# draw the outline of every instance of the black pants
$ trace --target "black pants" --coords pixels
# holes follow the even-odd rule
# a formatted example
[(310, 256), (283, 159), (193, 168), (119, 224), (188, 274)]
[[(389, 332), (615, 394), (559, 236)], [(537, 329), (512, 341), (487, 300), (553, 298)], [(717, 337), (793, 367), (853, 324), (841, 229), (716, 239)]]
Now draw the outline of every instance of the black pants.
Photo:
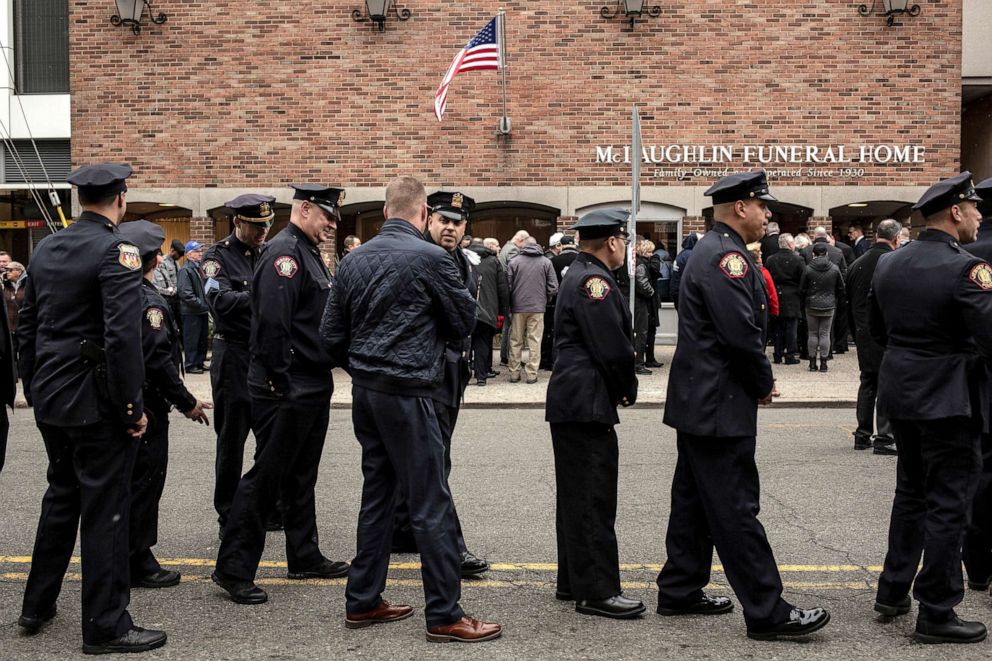
[(346, 593), (346, 609), (349, 614), (366, 612), (378, 606), (386, 583), (393, 526), (394, 497), (398, 486), (409, 505), (414, 535), (421, 558), (427, 627), (444, 626), (458, 621), (465, 615), (459, 604), (461, 586), (460, 561), (456, 539), (454, 510), (444, 473), (444, 447), (432, 400), (428, 398), (385, 394), (354, 385), (352, 410), (355, 433), (362, 448), (363, 493), (357, 528), (357, 551), (350, 570)]
[(962, 553), (962, 557), (969, 579), (982, 584), (992, 578), (992, 434), (982, 433), (981, 446), (983, 458), (983, 465), (972, 507), (970, 522), (967, 528)]
[(157, 537), (160, 501), (165, 485), (168, 460), (168, 437), (169, 429), (168, 406), (148, 407), (150, 397), (146, 394), (146, 412), (148, 416), (148, 427), (138, 444), (138, 449), (132, 477), (129, 536), (130, 562), (131, 577), (138, 577), (158, 571), (160, 566), (150, 549), (157, 544)]
[[(856, 435), (870, 438), (874, 433), (876, 417), (876, 404), (878, 381), (878, 373), (862, 371), (860, 375), (860, 381), (856, 407), (857, 425)], [(878, 429), (878, 436), (887, 439), (892, 437), (891, 425), (885, 415), (880, 410), (877, 415)]]
[[(434, 408), (444, 447), (444, 477), (450, 493), (450, 485), (449, 480), (452, 467), (451, 456), (451, 447), (452, 437), (459, 413), (459, 407), (453, 407), (434, 401)], [(398, 485), (396, 492), (394, 524), (394, 535), (404, 535), (413, 536), (413, 528), (409, 508), (401, 489)], [(452, 499), (452, 508), (459, 554), (467, 551), (459, 519)]]
[(0, 471), (1, 473), (5, 463), (5, 459), (8, 441), (9, 429), (9, 419), (6, 405), (0, 404), (0, 431)]
[(188, 370), (197, 368), (202, 369), (206, 358), (209, 327), (208, 315), (187, 314), (182, 317), (183, 329), (183, 339), (185, 355), (185, 368)]
[(659, 605), (675, 608), (696, 601), (710, 580), (714, 546), (724, 566), (727, 578), (742, 606), (748, 627), (776, 624), (787, 620), (792, 606), (782, 599), (782, 584), (775, 560), (763, 527), (757, 518), (760, 508), (760, 485), (755, 459), (755, 437), (716, 438), (692, 435), (679, 431), (677, 435), (678, 458), (672, 484), (672, 503), (666, 539), (667, 560), (658, 577)]
[(837, 353), (843, 353), (848, 351), (848, 344), (849, 326), (848, 321), (847, 306), (839, 301), (834, 313), (833, 326), (831, 331), (832, 347), (832, 352)]
[(639, 302), (635, 303), (634, 332), (635, 363), (642, 364), (646, 361), (645, 354), (647, 343), (647, 335), (649, 328), (648, 312), (645, 306)]
[(22, 610), (24, 615), (39, 616), (55, 605), (75, 546), (77, 527), (80, 532), (82, 564), (82, 635), (84, 644), (101, 644), (121, 636), (134, 626), (127, 609), (130, 596), (128, 550), (130, 484), (138, 445), (126, 433), (124, 427), (114, 423), (103, 422), (81, 427), (59, 427), (38, 423), (49, 459), (47, 478), (49, 485), (42, 502), (42, 508)]
[(488, 373), (492, 371), (493, 353), (492, 343), (496, 332), (495, 328), (484, 323), (477, 323), (472, 335), (473, 357), (473, 370), (475, 379), (488, 379)]
[(539, 365), (540, 369), (552, 369), (554, 361), (554, 319), (555, 307), (553, 303), (546, 307), (544, 317), (544, 325), (541, 346), (541, 356)]
[(657, 333), (658, 324), (654, 323), (654, 320), (649, 320), (649, 324), (646, 337), (645, 355), (646, 361), (652, 363), (656, 362), (655, 351), (656, 331)]
[(780, 317), (772, 319), (774, 348), (773, 353), (774, 357), (780, 359), (786, 356), (796, 356), (798, 350), (797, 346), (798, 318), (786, 318)]
[[(914, 598), (919, 601), (920, 617), (937, 623), (953, 617), (953, 609), (963, 599), (963, 581), (961, 563), (961, 548), (971, 503), (981, 470), (980, 425), (971, 419), (959, 417), (922, 421), (892, 420), (898, 452), (896, 488), (888, 539), (888, 549), (878, 587), (877, 600), (893, 605), (906, 596), (912, 585)], [(922, 555), (923, 567), (917, 574)]]
[(217, 436), (216, 447), (214, 504), (220, 525), (224, 527), (237, 487), (242, 475), (245, 443), (252, 426), (251, 400), (247, 383), (248, 378), (249, 354), (247, 347), (215, 338), (210, 373), (214, 405), (214, 423)]
[(617, 595), (621, 593), (617, 540), (615, 532), (618, 479), (618, 441), (613, 427), (605, 424), (585, 422), (581, 423), (554, 423), (550, 425), (554, 454), (556, 490), (556, 528), (558, 563), (557, 589), (561, 591), (571, 592), (577, 600), (599, 600)]
[(809, 358), (808, 347), (808, 329), (805, 314), (803, 314), (799, 319), (797, 325), (797, 344), (799, 352), (799, 357), (804, 360)]
[(239, 482), (225, 528), (225, 534), (218, 553), (217, 570), (227, 577), (248, 581), (254, 580), (265, 544), (265, 523), (278, 497), (282, 496), (288, 572), (301, 572), (313, 568), (323, 560), (318, 544), (314, 491), (329, 420), (330, 392), (326, 399), (290, 400), (252, 399), (252, 408), (258, 448), (254, 465)]

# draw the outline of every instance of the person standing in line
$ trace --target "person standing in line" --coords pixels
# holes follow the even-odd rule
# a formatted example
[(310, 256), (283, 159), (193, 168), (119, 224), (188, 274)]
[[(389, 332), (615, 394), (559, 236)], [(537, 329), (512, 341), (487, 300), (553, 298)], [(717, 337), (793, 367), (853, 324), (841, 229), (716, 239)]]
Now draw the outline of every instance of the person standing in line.
[(766, 227), (765, 234), (760, 241), (760, 252), (762, 263), (767, 263), (768, 259), (779, 251), (780, 247), (780, 225), (776, 222), (769, 222)]
[[(234, 495), (212, 579), (235, 603), (253, 605), (267, 602), (267, 593), (253, 583), (265, 545), (265, 522), (278, 498), (282, 496), (288, 580), (337, 578), (348, 574), (349, 563), (327, 559), (319, 548), (315, 503), (315, 487), (329, 423), (333, 361), (320, 342), (318, 328), (333, 279), (321, 256), (319, 246), (330, 239), (330, 231), (336, 227), (345, 191), (318, 184), (296, 184), (289, 225), (269, 242), (259, 256), (251, 286), (251, 322), (248, 382), (257, 447), (253, 467), (243, 476)], [(264, 215), (260, 203), (257, 215)]]
[(342, 259), (353, 250), (360, 246), (362, 242), (360, 238), (354, 235), (345, 236), (343, 243), (343, 250), (341, 256)]
[(639, 375), (651, 375), (652, 371), (645, 367), (647, 348), (647, 338), (651, 324), (652, 309), (655, 301), (655, 294), (648, 262), (653, 250), (654, 244), (648, 241), (642, 241), (636, 246), (635, 259), (634, 343), (635, 357), (635, 373)]
[(772, 277), (777, 294), (779, 310), (778, 317), (773, 320), (772, 327), (774, 338), (773, 360), (776, 365), (783, 362), (787, 365), (799, 364), (797, 341), (797, 331), (799, 319), (803, 314), (802, 300), (800, 294), (800, 284), (806, 267), (804, 259), (796, 252), (794, 237), (788, 233), (784, 233), (779, 236), (780, 251), (771, 255), (767, 260), (766, 267)]
[(127, 609), (130, 597), (129, 562), (130, 485), (139, 441), (148, 427), (141, 389), (145, 379), (141, 333), (141, 260), (138, 248), (120, 235), (118, 227), (126, 212), (126, 180), (133, 171), (127, 164), (100, 164), (80, 167), (66, 179), (77, 188), (82, 212), (71, 226), (41, 240), (31, 260), (25, 301), (19, 317), (19, 371), (49, 458), (48, 481), (18, 625), (29, 634), (37, 633), (56, 617), (56, 604), (79, 532), (82, 561), (81, 618), (84, 654), (143, 652), (165, 645), (166, 632), (136, 627)]
[(836, 308), (844, 302), (844, 281), (841, 270), (828, 260), (828, 244), (824, 242), (815, 242), (812, 247), (813, 258), (806, 267), (800, 282), (800, 297), (803, 302), (808, 330), (807, 347), (809, 355), (809, 371), (817, 371), (817, 350), (820, 357), (819, 372), (828, 372), (827, 360), (831, 345), (831, 328)]
[[(960, 620), (954, 609), (963, 600), (962, 545), (972, 501), (982, 471), (981, 434), (989, 428), (989, 386), (987, 364), (992, 352), (992, 266), (961, 247), (975, 241), (981, 217), (976, 205), (980, 200), (968, 171), (929, 187), (912, 210), (923, 216), (927, 227), (911, 245), (883, 256), (876, 266), (870, 294), (869, 332), (884, 349), (879, 376), (878, 407), (892, 422), (898, 452), (896, 483), (883, 571), (879, 578), (874, 611), (893, 618), (911, 611), (913, 595), (920, 604), (914, 637), (922, 643), (975, 643), (986, 639), (987, 627), (981, 622)], [(923, 286), (907, 287), (905, 283), (927, 283)]]
[(204, 374), (209, 328), (209, 309), (205, 296), (203, 277), (200, 270), (200, 264), (203, 254), (203, 246), (197, 241), (188, 241), (185, 247), (185, 262), (179, 273), (178, 280), (178, 295), (183, 323), (183, 335), (185, 354), (185, 371), (190, 374)]
[(509, 292), (505, 273), (491, 244), (487, 246), (488, 239), (475, 238), (468, 249), (480, 257), (480, 263), (477, 268), (479, 277), (478, 318), (472, 337), (473, 371), (477, 386), (485, 386), (488, 379), (495, 376), (492, 369), (493, 353), (493, 339), (497, 331), (499, 317), (506, 317), (509, 310)]
[(748, 638), (762, 640), (807, 635), (824, 627), (831, 619), (826, 609), (797, 609), (782, 598), (782, 580), (764, 530), (757, 517), (760, 506), (758, 470), (755, 461), (757, 406), (771, 402), (778, 393), (766, 353), (767, 301), (763, 281), (745, 247), (762, 236), (762, 222), (771, 216), (766, 203), (772, 200), (764, 170), (725, 176), (704, 193), (714, 200), (714, 223), (711, 230), (697, 243), (683, 275), (679, 313), (679, 340), (671, 368), (663, 423), (677, 430), (678, 457), (672, 484), (672, 503), (666, 539), (667, 559), (656, 581), (659, 589), (658, 613), (667, 616), (725, 614), (734, 608), (727, 597), (711, 597), (702, 592), (710, 578), (714, 546), (723, 564), (728, 581), (743, 607)]
[(180, 269), (178, 262), (185, 254), (185, 245), (178, 239), (173, 239), (171, 243), (169, 253), (164, 259), (162, 263), (156, 270), (154, 276), (154, 282), (157, 289), (169, 304), (175, 321), (181, 333), (182, 329), (182, 323), (178, 291), (178, 277)]
[[(509, 368), (511, 383), (520, 382), (522, 371), (526, 373), (526, 382), (531, 385), (537, 382), (544, 322), (543, 317), (547, 304), (557, 293), (557, 280), (550, 260), (544, 258), (540, 245), (532, 237), (525, 240), (524, 247), (519, 254), (510, 261), (507, 271), (513, 320), (511, 324), (511, 344)], [(525, 339), (529, 349), (528, 363), (523, 362), (522, 355)]]
[(424, 239), (428, 218), (427, 195), (421, 182), (411, 176), (394, 178), (386, 188), (384, 214), (386, 221), (379, 234), (342, 261), (320, 325), (320, 337), (326, 351), (351, 374), (353, 385), (353, 418), (355, 433), (362, 448), (363, 491), (357, 529), (357, 550), (347, 582), (345, 626), (351, 630), (406, 619), (414, 613), (412, 607), (384, 601), (397, 488), (408, 504), (414, 536), (421, 559), (427, 633), (429, 642), (477, 642), (499, 638), (503, 627), (466, 616), (460, 605), (461, 571), (453, 503), (445, 477), (443, 440), (433, 397), (443, 374), (446, 345), (464, 339), (474, 328), (477, 304), (448, 252)]
[[(17, 383), (16, 363), (17, 347), (15, 332), (17, 315), (11, 316), (10, 309), (11, 303), (6, 295), (0, 301), (3, 308), (3, 316), (0, 320), (0, 473), (4, 466), (9, 433), (9, 419), (7, 408), (14, 408)], [(26, 278), (22, 276), (19, 280), (26, 282)], [(19, 263), (11, 262), (12, 266)], [(24, 291), (23, 287), (19, 290)]]
[[(553, 366), (554, 342), (554, 315), (556, 296), (551, 296), (548, 301), (544, 314), (539, 369), (542, 370), (551, 371)], [(553, 264), (554, 258), (561, 254), (563, 247), (561, 242), (564, 236), (562, 232), (556, 232), (549, 238), (549, 246), (543, 255)]]
[(851, 242), (851, 246), (855, 259), (859, 258), (868, 251), (871, 245), (865, 236), (863, 227), (859, 224), (852, 224), (848, 231), (848, 237)]
[[(275, 197), (247, 193), (237, 197), (224, 205), (233, 213), (234, 230), (231, 235), (207, 249), (200, 269), (207, 279), (204, 287), (205, 297), (215, 324), (210, 376), (215, 412), (216, 443), (214, 505), (218, 516), (219, 534), (222, 538), (233, 499), (242, 475), (245, 443), (252, 428), (251, 396), (248, 385), (250, 354), (249, 349), (252, 313), (252, 282), (260, 251), (275, 216)], [(265, 520), (267, 530), (282, 529), (281, 516), (273, 502)]]
[[(520, 253), (524, 246), (526, 239), (530, 238), (529, 232), (523, 230), (518, 230), (514, 235), (498, 252), (498, 257), (505, 271), (507, 271), (509, 262)], [(500, 364), (506, 366), (508, 365), (511, 336), (511, 327), (512, 315), (506, 315), (501, 333)]]
[(681, 250), (677, 255), (673, 264), (670, 284), (672, 301), (677, 311), (679, 304), (679, 291), (681, 278), (685, 268), (692, 254), (693, 249), (700, 238), (702, 234), (695, 232), (691, 232), (685, 238), (682, 243)]
[(882, 411), (877, 414), (878, 434), (873, 437), (875, 427), (878, 378), (884, 349), (876, 343), (869, 332), (869, 310), (868, 299), (873, 275), (882, 256), (893, 251), (902, 225), (891, 218), (880, 222), (875, 230), (876, 241), (849, 268), (846, 280), (847, 298), (859, 363), (860, 379), (856, 408), (857, 428), (854, 433), (854, 449), (861, 450), (874, 447), (873, 454), (894, 455), (896, 451), (891, 425)]

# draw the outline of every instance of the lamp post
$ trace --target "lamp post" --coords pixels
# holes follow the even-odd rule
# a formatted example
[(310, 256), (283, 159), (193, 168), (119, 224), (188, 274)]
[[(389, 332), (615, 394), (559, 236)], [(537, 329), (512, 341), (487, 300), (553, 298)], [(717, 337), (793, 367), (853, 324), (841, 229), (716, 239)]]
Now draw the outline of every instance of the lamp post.
[(141, 33), (141, 21), (146, 9), (150, 21), (154, 24), (159, 25), (166, 22), (167, 16), (160, 11), (156, 17), (152, 8), (152, 0), (115, 0), (117, 12), (110, 18), (112, 25), (130, 27), (135, 36)]
[(353, 19), (357, 22), (371, 21), (380, 32), (385, 30), (385, 23), (390, 10), (394, 13), (399, 20), (407, 21), (413, 13), (407, 8), (399, 9), (393, 0), (366, 0), (366, 15), (362, 14), (361, 10), (353, 10), (352, 15)]

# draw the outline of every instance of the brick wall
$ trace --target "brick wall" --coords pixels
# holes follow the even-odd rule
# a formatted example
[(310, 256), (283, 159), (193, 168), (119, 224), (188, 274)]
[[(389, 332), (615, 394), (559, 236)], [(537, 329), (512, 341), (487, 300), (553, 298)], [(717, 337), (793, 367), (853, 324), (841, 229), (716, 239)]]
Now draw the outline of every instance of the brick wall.
[[(432, 95), (456, 51), (491, 17), (494, 8), (447, 0), (407, 0), (414, 17), (403, 23), (391, 17), (383, 34), (352, 20), (351, 11), (364, 5), (360, 0), (226, 0), (155, 3), (170, 16), (163, 26), (146, 25), (140, 37), (108, 23), (114, 4), (103, 0), (69, 0), (74, 164), (101, 159), (130, 161), (135, 167), (134, 188), (274, 186), (304, 179), (349, 186), (380, 186), (397, 173), (410, 172), (439, 185), (625, 185), (628, 168), (595, 164), (595, 145), (628, 143), (630, 105), (641, 105), (645, 145), (921, 143), (926, 149), (926, 164), (866, 166), (863, 178), (842, 184), (926, 185), (957, 170), (959, 157), (961, 0), (918, 0), (924, 11), (897, 28), (886, 28), (882, 17), (861, 18), (850, 0), (731, 2), (724, 0), (665, 0), (661, 18), (639, 23), (633, 32), (624, 32), (625, 22), (600, 18), (599, 8), (609, 0), (552, 4), (530, 0), (506, 1), (510, 114), (514, 128), (509, 139), (494, 136), (501, 110), (497, 71), (462, 74), (453, 81), (443, 124), (433, 118)], [(799, 178), (792, 184), (833, 183)]]

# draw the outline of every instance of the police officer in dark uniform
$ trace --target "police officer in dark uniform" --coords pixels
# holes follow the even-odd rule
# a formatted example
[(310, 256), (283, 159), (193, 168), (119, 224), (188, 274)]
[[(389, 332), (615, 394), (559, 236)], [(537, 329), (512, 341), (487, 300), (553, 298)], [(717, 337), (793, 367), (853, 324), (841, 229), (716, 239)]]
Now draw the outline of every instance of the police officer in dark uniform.
[[(892, 422), (898, 454), (897, 480), (884, 567), (879, 580), (875, 610), (889, 617), (911, 611), (910, 587), (920, 604), (916, 627), (916, 639), (929, 643), (976, 643), (987, 637), (984, 623), (960, 621), (953, 608), (963, 599), (961, 548), (969, 511), (981, 470), (980, 436), (989, 427), (988, 379), (984, 359), (992, 357), (992, 270), (989, 263), (967, 252), (961, 244), (974, 242), (981, 218), (970, 172), (965, 172), (932, 186), (912, 209), (923, 216), (927, 226), (914, 242), (881, 258), (873, 276), (869, 325), (872, 335), (885, 349), (879, 374), (878, 406)], [(926, 283), (925, 287), (906, 287), (906, 283)]]
[(127, 610), (129, 595), (128, 543), (130, 483), (139, 439), (147, 429), (141, 388), (145, 378), (141, 340), (141, 258), (137, 247), (120, 236), (117, 226), (126, 212), (126, 181), (132, 171), (129, 165), (87, 165), (73, 172), (66, 181), (77, 186), (83, 211), (72, 226), (40, 241), (28, 269), (29, 278), (19, 321), (19, 370), (49, 457), (48, 482), (19, 624), (28, 632), (37, 632), (55, 617), (57, 597), (75, 545), (77, 526), (80, 530), (82, 563), (82, 625), (84, 653), (133, 652), (149, 650), (166, 644), (166, 632), (136, 628)]
[[(992, 435), (984, 430), (981, 437), (981, 443), (983, 458), (983, 468), (972, 504), (972, 511), (962, 551), (962, 558), (967, 575), (969, 588), (981, 591), (988, 591), (992, 582)], [(977, 204), (983, 219), (979, 228), (977, 241), (967, 246), (967, 251), (992, 264), (992, 177), (976, 184), (976, 194), (983, 199)], [(992, 371), (992, 363), (988, 367)]]
[(0, 314), (4, 315), (0, 322), (0, 472), (4, 467), (9, 430), (9, 419), (6, 407), (13, 409), (16, 392), (17, 380), (14, 345), (7, 315), (7, 302), (5, 297), (0, 306)]
[(348, 574), (349, 563), (325, 559), (318, 546), (314, 491), (329, 420), (330, 399), (333, 389), (331, 358), (321, 345), (318, 331), (332, 279), (318, 249), (336, 226), (345, 191), (314, 184), (293, 185), (295, 193), (289, 226), (265, 245), (256, 266), (251, 287), (252, 305), (248, 382), (257, 447), (254, 466), (238, 483), (212, 579), (239, 604), (265, 603), (268, 595), (253, 583), (265, 542), (265, 517), (278, 497), (282, 496), (289, 579), (334, 578)]
[[(479, 261), (478, 255), (459, 248), (470, 214), (475, 204), (474, 199), (459, 192), (438, 191), (427, 197), (429, 212), (427, 239), (445, 249), (455, 262), (460, 276), (467, 289), (476, 297), (479, 290), (478, 274), (475, 268)], [(434, 407), (445, 448), (444, 465), (445, 480), (449, 478), (451, 470), (451, 442), (462, 399), (470, 378), (469, 359), (472, 344), (470, 335), (447, 342), (444, 357), (444, 367), (441, 382), (432, 395)], [(408, 509), (400, 491), (397, 489), (397, 503), (393, 545), (394, 551), (416, 552), (416, 543), (413, 535)], [(478, 576), (489, 569), (488, 563), (467, 550), (458, 516), (455, 510), (454, 520), (461, 563), (462, 577)]]
[(130, 515), (130, 566), (132, 587), (163, 588), (177, 585), (180, 581), (180, 572), (164, 569), (158, 562), (151, 549), (157, 542), (159, 506), (165, 483), (168, 460), (169, 411), (174, 406), (188, 418), (204, 424), (209, 422), (203, 410), (211, 406), (198, 400), (186, 388), (180, 376), (181, 355), (179, 333), (169, 304), (154, 284), (154, 271), (162, 261), (160, 248), (166, 236), (161, 226), (145, 220), (122, 223), (119, 230), (122, 237), (138, 247), (144, 274), (142, 285), (142, 343), (146, 377), (143, 389), (144, 404), (149, 426), (140, 441), (132, 479)]
[(783, 599), (781, 579), (763, 528), (756, 516), (759, 510), (759, 483), (755, 457), (757, 407), (777, 396), (771, 367), (765, 353), (767, 330), (767, 295), (763, 278), (745, 246), (761, 238), (764, 223), (771, 215), (766, 203), (772, 200), (764, 170), (725, 176), (703, 194), (713, 197), (714, 225), (696, 245), (681, 280), (679, 300), (679, 340), (671, 367), (664, 422), (677, 430), (678, 459), (673, 479), (671, 512), (666, 539), (667, 560), (658, 577), (659, 597), (658, 613), (665, 615), (730, 613), (734, 606), (728, 598), (705, 596), (703, 589), (709, 581), (714, 546), (724, 566), (728, 580), (742, 605), (749, 638), (761, 640), (804, 635), (822, 628), (831, 618), (823, 608), (797, 609)]
[(638, 382), (635, 373), (635, 357), (631, 337), (631, 315), (611, 273), (623, 264), (626, 252), (628, 211), (612, 207), (587, 214), (571, 227), (579, 231), (580, 251), (562, 280), (555, 307), (555, 342), (556, 358), (547, 391), (546, 420), (550, 425), (555, 461), (558, 570), (556, 599), (576, 601), (576, 612), (618, 619), (638, 618), (645, 610), (644, 603), (621, 594), (617, 541), (615, 531), (618, 474), (617, 405), (630, 406), (636, 402)]
[[(217, 437), (215, 472), (214, 504), (222, 534), (235, 492), (242, 474), (244, 446), (252, 427), (251, 398), (248, 390), (249, 342), (251, 327), (251, 284), (260, 249), (273, 222), (275, 197), (249, 194), (237, 197), (224, 205), (233, 212), (235, 229), (231, 235), (210, 247), (205, 253), (200, 268), (207, 280), (204, 289), (215, 327), (210, 374), (215, 413), (215, 425)], [(266, 528), (275, 528), (278, 517), (273, 504)]]

